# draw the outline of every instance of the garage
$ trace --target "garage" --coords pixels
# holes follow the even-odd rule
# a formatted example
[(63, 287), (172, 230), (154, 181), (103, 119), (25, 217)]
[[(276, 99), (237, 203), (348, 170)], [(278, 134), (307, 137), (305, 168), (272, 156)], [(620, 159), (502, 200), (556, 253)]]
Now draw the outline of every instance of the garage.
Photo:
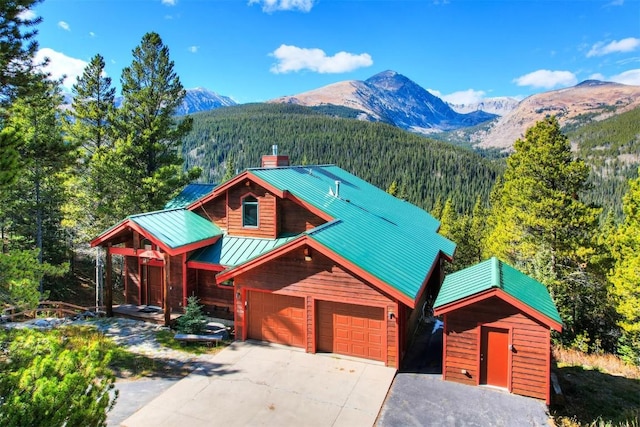
[(380, 307), (374, 307), (357, 305), (326, 301), (317, 301), (317, 351), (334, 353), (376, 360), (384, 361), (384, 350), (386, 346), (384, 339), (384, 309)]
[(247, 330), (248, 338), (275, 343), (298, 347), (305, 347), (305, 321), (306, 317), (303, 298), (264, 292), (250, 291), (247, 296), (248, 314), (248, 321)]

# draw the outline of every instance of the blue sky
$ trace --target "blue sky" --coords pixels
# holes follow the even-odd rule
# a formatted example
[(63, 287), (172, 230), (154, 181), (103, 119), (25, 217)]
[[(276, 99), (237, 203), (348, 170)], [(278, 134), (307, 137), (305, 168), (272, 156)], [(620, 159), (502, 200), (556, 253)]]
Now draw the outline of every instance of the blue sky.
[(535, 93), (574, 85), (589, 78), (640, 85), (640, 0), (502, 0), (496, 1), (474, 0), (45, 0), (31, 11), (45, 20), (38, 27), (39, 54), (50, 58), (52, 75), (68, 75), (65, 85), (70, 87), (90, 59), (99, 52), (105, 59), (107, 73), (118, 88), (122, 68), (132, 63), (131, 53), (146, 32), (156, 31), (168, 47), (177, 72), (185, 88), (204, 87), (242, 103), (263, 101), (286, 95), (292, 95), (343, 80), (364, 80), (381, 71), (393, 69), (452, 103), (471, 102), (490, 97), (509, 96), (522, 98)]

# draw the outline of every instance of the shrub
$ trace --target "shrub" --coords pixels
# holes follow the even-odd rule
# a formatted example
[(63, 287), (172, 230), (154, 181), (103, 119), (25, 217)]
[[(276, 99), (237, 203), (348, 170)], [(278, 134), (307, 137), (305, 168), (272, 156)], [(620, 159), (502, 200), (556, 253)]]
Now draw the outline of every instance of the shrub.
[(185, 314), (178, 318), (176, 322), (176, 328), (179, 333), (196, 334), (202, 333), (205, 329), (206, 317), (203, 312), (203, 306), (199, 304), (198, 298), (194, 296), (188, 297), (187, 305), (185, 309)]
[(112, 354), (98, 332), (89, 328), (68, 327), (50, 331), (39, 331), (26, 329), (0, 330), (0, 426), (106, 426), (106, 413), (113, 407), (118, 391), (112, 394), (115, 378), (108, 366)]

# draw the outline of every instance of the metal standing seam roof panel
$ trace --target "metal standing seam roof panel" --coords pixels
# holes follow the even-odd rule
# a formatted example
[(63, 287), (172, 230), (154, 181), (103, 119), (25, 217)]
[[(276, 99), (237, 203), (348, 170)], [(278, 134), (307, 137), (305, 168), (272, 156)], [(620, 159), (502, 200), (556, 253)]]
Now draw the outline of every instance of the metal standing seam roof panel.
[(210, 221), (190, 211), (183, 209), (173, 209), (134, 215), (127, 218), (132, 221), (150, 233), (166, 245), (173, 249), (215, 237), (223, 234), (221, 229)]
[(494, 257), (488, 260), (446, 276), (438, 296), (434, 304), (435, 308), (443, 306), (493, 288), (501, 289), (524, 304), (553, 320), (562, 323), (559, 313), (547, 289), (543, 284)]
[(164, 209), (168, 209), (183, 208), (205, 195), (210, 193), (216, 186), (216, 184), (196, 183), (191, 183), (184, 187), (182, 191), (175, 197), (165, 204)]
[(242, 264), (276, 248), (294, 239), (299, 236), (274, 239), (255, 238), (245, 237), (237, 237), (225, 235), (213, 245), (204, 248), (194, 253), (190, 260), (191, 261), (221, 265), (226, 267), (235, 266)]
[[(441, 251), (451, 257), (455, 249), (454, 243), (437, 234), (439, 222), (424, 210), (394, 197), (372, 185), (335, 166), (306, 166), (271, 169), (250, 169), (249, 172), (277, 188), (288, 191), (296, 197), (325, 212), (337, 220), (328, 226), (322, 226), (308, 232), (313, 239), (411, 298), (415, 299), (423, 282)], [(335, 181), (341, 181), (337, 190)]]

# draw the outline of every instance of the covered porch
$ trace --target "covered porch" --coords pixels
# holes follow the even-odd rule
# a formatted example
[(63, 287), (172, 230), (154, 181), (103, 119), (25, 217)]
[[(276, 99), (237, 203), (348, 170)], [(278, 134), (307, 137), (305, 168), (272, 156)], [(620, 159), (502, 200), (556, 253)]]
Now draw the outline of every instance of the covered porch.
[[(115, 315), (160, 323), (168, 326), (182, 313), (189, 294), (189, 284), (193, 274), (188, 271), (186, 263), (188, 257), (193, 251), (215, 243), (223, 233), (216, 225), (194, 213), (183, 209), (175, 209), (130, 216), (91, 241), (91, 246), (104, 248), (106, 252), (104, 295), (105, 314), (110, 317)], [(121, 306), (113, 306), (113, 276), (112, 259), (114, 255), (124, 257), (124, 268), (125, 304)]]

